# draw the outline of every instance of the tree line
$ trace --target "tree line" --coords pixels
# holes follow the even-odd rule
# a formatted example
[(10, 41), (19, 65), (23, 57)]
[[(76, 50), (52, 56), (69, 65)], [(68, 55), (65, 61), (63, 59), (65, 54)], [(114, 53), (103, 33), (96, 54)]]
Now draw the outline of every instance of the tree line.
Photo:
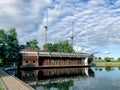
[(120, 58), (119, 56), (116, 60), (112, 57), (104, 57), (106, 58), (98, 57), (94, 57), (94, 61), (99, 62), (104, 62), (102, 61), (108, 62), (112, 62), (116, 61), (120, 62)]
[(74, 53), (75, 52), (71, 45), (69, 44), (68, 40), (66, 40), (61, 42), (55, 43), (51, 44), (53, 43), (48, 43), (43, 46), (44, 50), (52, 52), (61, 52), (70, 53)]
[[(4, 29), (0, 29), (0, 64), (1, 62), (4, 63), (11, 62), (15, 62), (19, 60), (20, 50), (23, 49), (27, 48), (32, 49), (40, 50), (40, 47), (38, 45), (39, 42), (35, 39), (28, 41), (27, 41), (25, 45), (23, 45), (19, 44), (17, 37), (17, 33), (15, 28), (10, 28), (9, 30), (5, 31)], [(74, 50), (67, 40), (63, 41), (57, 43), (55, 43), (51, 44), (53, 43), (48, 43), (44, 45), (43, 46), (44, 51), (53, 52), (64, 52), (68, 53), (66, 52), (70, 53), (75, 51)]]

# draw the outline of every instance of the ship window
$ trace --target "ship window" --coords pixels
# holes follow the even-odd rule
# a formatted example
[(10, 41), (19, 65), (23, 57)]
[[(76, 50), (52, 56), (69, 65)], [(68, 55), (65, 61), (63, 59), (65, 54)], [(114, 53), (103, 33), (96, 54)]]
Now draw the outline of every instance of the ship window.
[(32, 62), (35, 63), (35, 60)]
[(54, 64), (54, 59), (51, 59), (50, 62), (50, 64)]
[(65, 60), (63, 58), (61, 61), (62, 66), (63, 65), (65, 65)]
[(24, 76), (27, 77), (27, 74)]
[(57, 60), (54, 60), (54, 64), (57, 65)]
[(25, 62), (28, 63), (28, 60)]

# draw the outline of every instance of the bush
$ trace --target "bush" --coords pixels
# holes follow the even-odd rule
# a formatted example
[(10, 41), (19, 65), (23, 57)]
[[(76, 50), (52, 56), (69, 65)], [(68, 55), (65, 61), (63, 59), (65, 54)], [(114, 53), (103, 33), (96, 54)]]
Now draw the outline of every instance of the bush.
[(111, 60), (111, 58), (110, 57), (106, 57), (103, 59), (107, 62), (110, 62)]
[(118, 57), (117, 60), (118, 61), (120, 62), (120, 57)]

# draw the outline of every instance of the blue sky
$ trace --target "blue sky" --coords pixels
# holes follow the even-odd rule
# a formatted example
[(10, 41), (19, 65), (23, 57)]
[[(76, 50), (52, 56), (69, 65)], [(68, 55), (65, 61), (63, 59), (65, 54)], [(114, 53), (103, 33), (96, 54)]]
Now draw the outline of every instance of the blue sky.
[(119, 48), (120, 50), (120, 0), (0, 0), (0, 29), (3, 29), (7, 30), (12, 27), (15, 27), (17, 31), (18, 35), (18, 39), (21, 45), (22, 44), (26, 44), (24, 43), (33, 39), (37, 39), (39, 42), (39, 46), (42, 47), (45, 42), (45, 31), (44, 26), (46, 25), (47, 21), (46, 16), (47, 18), (47, 9), (48, 11), (48, 37), (47, 42), (51, 43), (55, 43), (64, 40), (68, 40), (71, 44), (71, 40), (70, 38), (72, 34), (72, 22), (74, 22), (73, 26), (74, 36), (74, 49), (78, 52), (82, 52), (93, 53), (97, 51), (100, 53), (95, 55), (100, 56), (110, 56), (115, 58), (120, 57)]

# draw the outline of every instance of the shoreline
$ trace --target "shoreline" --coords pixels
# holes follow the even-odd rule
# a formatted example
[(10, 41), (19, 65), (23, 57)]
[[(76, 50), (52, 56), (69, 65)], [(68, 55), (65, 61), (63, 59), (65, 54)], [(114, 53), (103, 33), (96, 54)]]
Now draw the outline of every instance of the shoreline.
[(92, 62), (92, 66), (120, 66), (120, 62)]
[(90, 65), (61, 65), (63, 66), (57, 65), (53, 65), (49, 66), (51, 65), (45, 65), (47, 66), (43, 66), (33, 67), (23, 67), (21, 66), (17, 68), (20, 69), (49, 69), (62, 68), (73, 68), (82, 67), (80, 68), (86, 67), (90, 67)]

